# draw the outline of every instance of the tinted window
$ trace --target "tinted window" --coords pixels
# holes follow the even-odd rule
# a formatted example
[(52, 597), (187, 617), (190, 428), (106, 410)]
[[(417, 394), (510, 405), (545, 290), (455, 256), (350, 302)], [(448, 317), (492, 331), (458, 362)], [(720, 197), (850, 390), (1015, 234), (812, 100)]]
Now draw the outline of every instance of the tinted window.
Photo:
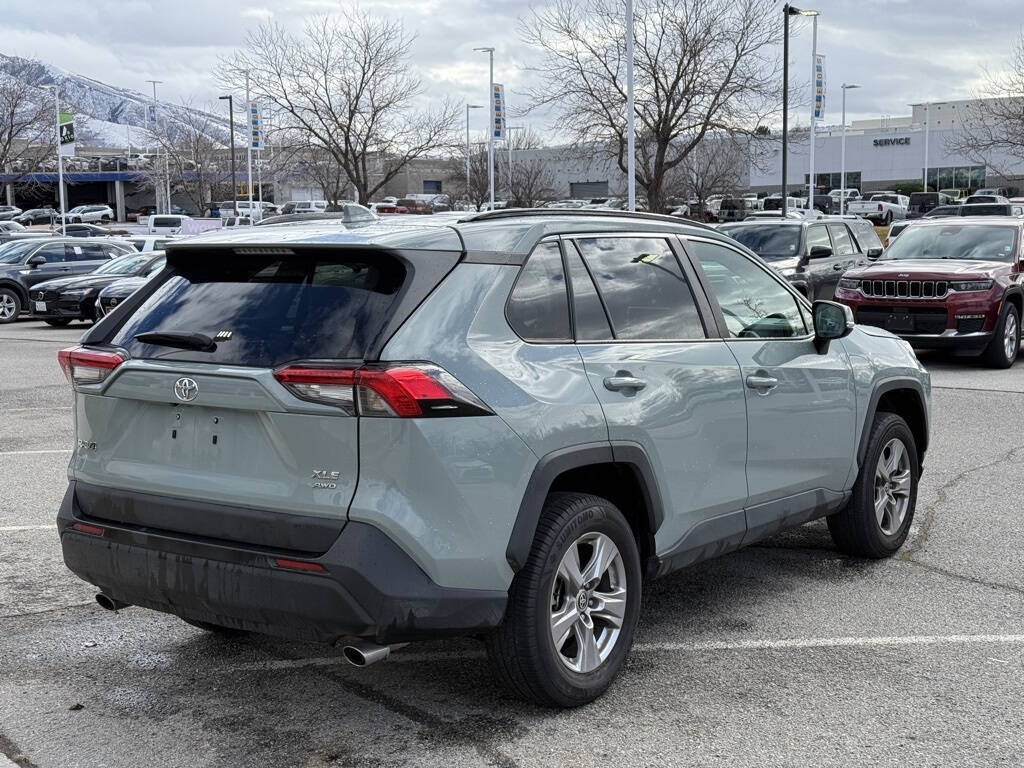
[(705, 333), (692, 292), (667, 241), (655, 238), (610, 237), (579, 239), (578, 245), (602, 296), (610, 317), (616, 339), (686, 339), (703, 338)]
[(777, 280), (748, 258), (736, 251), (716, 244), (699, 241), (690, 241), (690, 246), (706, 275), (712, 290), (722, 310), (730, 336), (742, 338), (785, 338), (805, 336), (807, 332), (797, 300)]
[(108, 252), (102, 244), (84, 242), (80, 244), (69, 245), (67, 248), (69, 255), (69, 260), (76, 261), (90, 261), (103, 260), (108, 258)]
[(763, 258), (768, 259), (789, 258), (796, 255), (799, 243), (800, 227), (781, 223), (766, 223), (762, 224), (746, 224), (738, 226), (725, 226), (718, 228), (723, 232), (753, 251)]
[(576, 339), (585, 341), (608, 340), (613, 338), (602, 303), (591, 278), (574, 243), (566, 242), (566, 258), (572, 289), (574, 318)]
[(855, 247), (844, 224), (829, 224), (828, 228), (833, 240), (835, 255), (841, 256), (852, 255), (855, 251)]
[(530, 340), (571, 340), (567, 291), (559, 245), (555, 242), (545, 242), (537, 246), (522, 271), (509, 299), (507, 310), (508, 322), (520, 337)]
[(806, 249), (808, 255), (812, 247), (817, 246), (832, 247), (828, 232), (825, 226), (818, 225), (808, 227), (806, 237), (807, 244)]
[(1011, 226), (994, 226), (979, 224), (943, 224), (914, 226), (907, 229), (896, 241), (892, 242), (882, 258), (887, 260), (904, 259), (950, 259), (989, 260), (1011, 262), (1014, 258), (1017, 227)]
[(95, 270), (95, 274), (132, 274), (141, 268), (151, 257), (149, 254), (136, 254), (120, 258), (112, 259)]
[[(185, 360), (263, 367), (272, 367), (291, 361), (305, 359), (361, 359), (390, 319), (407, 273), (401, 263), (378, 254), (370, 258), (353, 256), (254, 256), (196, 259), (174, 267), (175, 275), (157, 288), (112, 339), (113, 344), (125, 347), (133, 357)], [(151, 331), (201, 333), (213, 338), (221, 331), (231, 331), (231, 339), (220, 343), (212, 353), (141, 343), (134, 337)]]
[(155, 217), (153, 220), (152, 226), (157, 227), (177, 227), (181, 225), (180, 219), (176, 217)]
[(65, 248), (64, 244), (50, 244), (36, 251), (34, 255), (41, 255), (46, 258), (47, 263), (58, 263), (67, 261), (65, 252)]

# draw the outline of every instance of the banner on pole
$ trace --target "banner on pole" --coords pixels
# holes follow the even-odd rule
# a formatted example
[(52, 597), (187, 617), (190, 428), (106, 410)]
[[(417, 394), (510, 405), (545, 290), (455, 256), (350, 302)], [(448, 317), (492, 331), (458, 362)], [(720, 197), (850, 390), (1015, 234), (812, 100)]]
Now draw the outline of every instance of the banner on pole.
[(492, 101), (492, 139), (497, 140), (501, 140), (505, 138), (506, 127), (505, 118), (504, 90), (502, 84), (493, 84)]
[(250, 148), (254, 151), (260, 151), (262, 148), (262, 127), (259, 107), (256, 101), (250, 101), (249, 106), (250, 136)]
[(819, 54), (815, 56), (815, 70), (814, 75), (815, 91), (815, 95), (813, 116), (814, 120), (822, 120), (824, 115), (825, 103), (825, 70), (824, 55)]
[(75, 156), (75, 139), (74, 117), (72, 113), (68, 112), (59, 112), (59, 154), (64, 157)]

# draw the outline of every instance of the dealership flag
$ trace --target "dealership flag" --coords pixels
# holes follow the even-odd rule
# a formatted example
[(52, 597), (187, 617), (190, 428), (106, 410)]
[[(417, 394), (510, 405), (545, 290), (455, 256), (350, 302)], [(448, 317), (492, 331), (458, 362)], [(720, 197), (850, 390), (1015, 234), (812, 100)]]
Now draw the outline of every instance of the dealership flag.
[(505, 117), (504, 92), (503, 85), (495, 83), (493, 86), (492, 99), (493, 110), (492, 117), (492, 138), (495, 140), (502, 140), (505, 136)]
[(824, 115), (825, 101), (825, 73), (824, 56), (819, 54), (815, 58), (815, 70), (814, 74), (815, 86), (814, 120), (822, 120)]
[(59, 152), (61, 156), (75, 156), (75, 139), (74, 118), (72, 113), (68, 112), (59, 112), (59, 139), (60, 145)]
[(258, 151), (262, 149), (262, 131), (260, 113), (258, 105), (256, 101), (251, 101), (249, 106), (250, 126), (250, 140), (251, 150)]

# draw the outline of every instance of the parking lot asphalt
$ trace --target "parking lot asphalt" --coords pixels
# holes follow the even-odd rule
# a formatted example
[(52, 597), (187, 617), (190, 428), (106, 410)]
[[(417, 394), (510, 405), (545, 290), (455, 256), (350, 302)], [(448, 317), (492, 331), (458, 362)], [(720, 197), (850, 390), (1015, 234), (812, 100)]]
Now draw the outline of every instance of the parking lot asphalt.
[(78, 339), (82, 326), (60, 329), (24, 321), (0, 329), (0, 766), (269, 766), (564, 766), (1021, 765), (1024, 748), (1024, 569), (1020, 492), (1024, 463), (1024, 362), (1005, 372), (935, 356), (921, 357), (933, 374), (933, 431), (910, 541), (898, 557), (878, 563), (841, 557), (820, 521), (648, 585), (634, 651), (620, 678), (602, 699), (579, 710), (559, 712), (528, 706), (507, 695), (491, 676), (479, 642), (461, 640), (411, 645), (386, 662), (361, 670), (346, 665), (339, 649), (253, 636), (231, 641), (209, 636), (172, 617), (135, 608), (111, 614), (94, 605), (93, 590), (64, 570), (54, 526), (72, 440), (71, 394), (56, 363), (56, 350)]

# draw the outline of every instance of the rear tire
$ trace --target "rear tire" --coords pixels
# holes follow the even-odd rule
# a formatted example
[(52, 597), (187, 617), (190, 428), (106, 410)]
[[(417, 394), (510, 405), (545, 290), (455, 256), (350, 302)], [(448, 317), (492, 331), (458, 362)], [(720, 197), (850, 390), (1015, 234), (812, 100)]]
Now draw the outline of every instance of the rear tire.
[(199, 629), (224, 638), (238, 638), (250, 634), (245, 630), (225, 627), (211, 623), (184, 618), (181, 619), (187, 624)]
[(22, 306), (20, 298), (16, 292), (7, 288), (0, 288), (0, 324), (5, 324), (13, 322), (17, 320), (22, 310)]
[(1021, 333), (1019, 312), (1014, 304), (1006, 301), (997, 323), (993, 337), (983, 354), (984, 362), (991, 367), (1003, 369), (1011, 367), (1017, 358), (1020, 349)]
[(628, 655), (639, 614), (642, 584), (639, 553), (634, 535), (623, 515), (611, 502), (596, 496), (572, 493), (552, 493), (546, 501), (528, 560), (513, 580), (504, 622), (487, 637), (487, 650), (494, 672), (511, 691), (542, 706), (576, 707), (593, 701), (609, 687)]
[(53, 327), (65, 327), (69, 325), (71, 320), (67, 318), (58, 318), (56, 319), (45, 319), (44, 322), (49, 325)]
[(854, 485), (851, 499), (843, 510), (826, 518), (834, 542), (840, 551), (851, 556), (878, 559), (891, 556), (900, 549), (907, 538), (915, 510), (919, 476), (919, 461), (915, 438), (905, 420), (897, 414), (878, 411), (872, 424), (864, 461)]

